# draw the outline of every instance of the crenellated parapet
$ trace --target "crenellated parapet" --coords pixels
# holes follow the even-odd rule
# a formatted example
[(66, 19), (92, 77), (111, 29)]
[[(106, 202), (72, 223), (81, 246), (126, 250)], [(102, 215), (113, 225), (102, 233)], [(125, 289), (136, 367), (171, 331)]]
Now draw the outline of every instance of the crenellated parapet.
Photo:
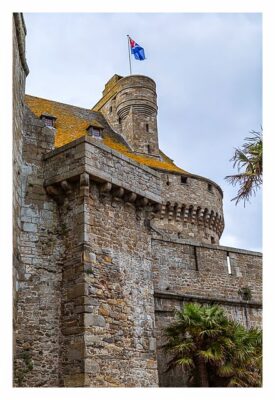
[(222, 192), (217, 184), (205, 178), (190, 174), (185, 175), (160, 172), (161, 184), (162, 205), (154, 217), (154, 227), (168, 235), (175, 237), (194, 240), (200, 243), (218, 244), (224, 228), (224, 223), (222, 203)]
[(215, 211), (199, 205), (193, 204), (180, 204), (176, 202), (168, 202), (161, 205), (159, 212), (155, 217), (164, 222), (165, 220), (169, 223), (175, 222), (176, 223), (180, 223), (184, 225), (190, 224), (195, 225), (200, 229), (206, 228), (216, 234), (220, 237), (223, 231), (224, 227), (224, 221), (223, 216)]

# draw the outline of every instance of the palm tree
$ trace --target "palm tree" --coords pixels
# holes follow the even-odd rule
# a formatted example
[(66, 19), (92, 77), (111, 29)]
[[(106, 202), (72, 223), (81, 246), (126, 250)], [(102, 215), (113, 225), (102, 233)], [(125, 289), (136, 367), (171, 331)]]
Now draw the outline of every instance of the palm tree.
[(259, 386), (261, 379), (260, 373), (261, 361), (261, 333), (258, 329), (247, 330), (239, 324), (227, 318), (222, 308), (218, 306), (205, 306), (194, 303), (190, 303), (185, 305), (181, 311), (177, 311), (175, 315), (176, 321), (164, 330), (167, 341), (163, 348), (169, 353), (170, 357), (167, 370), (178, 366), (182, 366), (184, 374), (188, 376), (189, 385), (202, 387), (215, 386), (238, 386), (242, 387), (251, 386)]
[(232, 200), (238, 204), (239, 201), (244, 200), (244, 205), (256, 191), (260, 188), (262, 184), (263, 162), (263, 147), (262, 130), (259, 132), (251, 131), (252, 136), (245, 138), (245, 142), (241, 148), (236, 148), (234, 155), (230, 161), (233, 161), (233, 167), (238, 167), (238, 174), (226, 176), (225, 179), (234, 186), (239, 185), (240, 187), (236, 195)]
[(207, 364), (212, 362), (217, 363), (223, 359), (224, 349), (227, 339), (222, 334), (228, 324), (228, 321), (222, 309), (217, 306), (204, 306), (194, 303), (190, 303), (185, 305), (181, 311), (177, 311), (175, 316), (176, 321), (165, 329), (165, 335), (168, 340), (164, 347), (165, 350), (170, 353), (171, 358), (168, 364), (168, 370), (178, 365), (182, 366), (184, 371), (188, 373), (189, 377), (189, 383), (194, 386), (206, 387), (209, 386), (209, 378), (207, 368)]
[(220, 377), (225, 379), (226, 386), (235, 387), (257, 387), (261, 386), (262, 376), (262, 333), (260, 329), (256, 328), (247, 329), (238, 323), (231, 321), (229, 331), (229, 335), (233, 346), (228, 347), (225, 356), (223, 363), (217, 368), (216, 374)]

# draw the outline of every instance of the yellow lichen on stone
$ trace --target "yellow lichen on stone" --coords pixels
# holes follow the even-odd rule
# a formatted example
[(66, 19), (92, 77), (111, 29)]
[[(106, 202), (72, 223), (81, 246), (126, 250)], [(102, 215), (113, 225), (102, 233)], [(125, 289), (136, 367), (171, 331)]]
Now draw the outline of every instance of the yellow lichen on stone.
[(25, 100), (27, 105), (34, 114), (39, 118), (43, 113), (47, 113), (53, 115), (57, 118), (55, 125), (56, 130), (55, 143), (56, 148), (60, 147), (68, 143), (85, 135), (87, 127), (90, 125), (90, 121), (82, 118), (73, 114), (72, 110), (70, 105), (59, 103), (48, 100), (26, 95)]
[(187, 172), (178, 167), (167, 157), (162, 153), (162, 155), (165, 160), (163, 161), (156, 158), (150, 157), (149, 156), (136, 154), (130, 151), (127, 147), (122, 144), (115, 141), (111, 137), (107, 137), (103, 139), (104, 144), (113, 149), (134, 160), (143, 165), (153, 168), (170, 171), (182, 173), (187, 174)]
[[(55, 128), (56, 128), (55, 143), (56, 148), (60, 147), (77, 139), (87, 134), (87, 129), (89, 125), (102, 126), (99, 122), (94, 119), (90, 120), (83, 118), (79, 112), (75, 111), (77, 108), (73, 106), (49, 100), (26, 95), (25, 100), (27, 105), (34, 114), (39, 118), (42, 114), (47, 113), (56, 117)], [(144, 155), (137, 154), (129, 150), (127, 146), (117, 141), (104, 130), (103, 139), (103, 143), (107, 146), (130, 158), (143, 165), (153, 168), (166, 171), (182, 173), (188, 173), (177, 166), (168, 157), (161, 153), (163, 160)], [(113, 94), (111, 89), (109, 94)]]

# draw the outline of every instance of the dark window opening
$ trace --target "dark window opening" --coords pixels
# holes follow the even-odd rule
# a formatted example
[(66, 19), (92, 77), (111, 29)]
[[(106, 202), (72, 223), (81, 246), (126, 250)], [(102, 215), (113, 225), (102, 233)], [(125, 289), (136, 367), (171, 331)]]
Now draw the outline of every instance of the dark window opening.
[(181, 184), (187, 184), (187, 177), (185, 176), (181, 176)]
[(111, 114), (112, 112), (112, 106), (110, 106), (109, 111)]
[(40, 119), (44, 122), (47, 127), (54, 127), (55, 123), (56, 117), (50, 115), (44, 114), (43, 113), (40, 117)]
[(151, 146), (149, 145), (147, 145), (148, 153), (151, 153)]
[(97, 138), (101, 138), (102, 136), (102, 131), (103, 129), (98, 127), (90, 126), (87, 129), (88, 133), (93, 137)]
[(46, 126), (54, 127), (53, 126), (53, 120), (49, 118), (43, 118), (44, 123), (45, 121)]
[(101, 133), (100, 129), (96, 128), (92, 128), (92, 136), (97, 137), (101, 137)]
[(149, 132), (149, 124), (146, 124), (146, 132)]
[(214, 237), (211, 236), (211, 244), (215, 244), (215, 240)]
[(208, 190), (209, 192), (213, 192), (213, 188), (212, 184), (208, 183)]
[(118, 122), (121, 126), (122, 121), (121, 117), (119, 117)]

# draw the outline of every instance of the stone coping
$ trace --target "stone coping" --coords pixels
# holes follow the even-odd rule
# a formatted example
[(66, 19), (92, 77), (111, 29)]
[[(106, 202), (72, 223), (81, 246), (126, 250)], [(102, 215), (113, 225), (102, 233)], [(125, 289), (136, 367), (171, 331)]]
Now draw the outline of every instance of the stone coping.
[(26, 28), (23, 15), (22, 13), (15, 13), (13, 14), (15, 25), (16, 33), (18, 44), (19, 54), (23, 69), (27, 77), (28, 73), (29, 75), (29, 70), (26, 59), (25, 54), (25, 44)]
[[(262, 309), (262, 303), (250, 301), (245, 302), (245, 301), (232, 300), (228, 300), (223, 298), (215, 297), (210, 297), (196, 295), (184, 294), (180, 294), (172, 292), (167, 291), (165, 292), (160, 291), (155, 291), (154, 293), (154, 298), (165, 299), (185, 301), (195, 301), (200, 303), (211, 302), (227, 305), (233, 306), (246, 307), (253, 308)], [(160, 311), (161, 313), (161, 310), (157, 310), (155, 311)]]
[(207, 248), (211, 249), (216, 250), (231, 252), (243, 254), (255, 256), (262, 257), (262, 253), (261, 252), (257, 252), (244, 249), (235, 248), (224, 246), (207, 244), (201, 243), (201, 244), (191, 241), (180, 239), (176, 239), (162, 238), (152, 237), (152, 242), (153, 240), (158, 241), (160, 241), (177, 244), (190, 245), (196, 247)]
[(82, 137), (77, 139), (61, 147), (55, 149), (44, 155), (44, 160), (46, 160), (53, 157), (57, 154), (64, 152), (69, 149), (77, 146), (82, 143), (88, 143), (103, 150), (108, 153), (120, 159), (125, 161), (130, 164), (154, 176), (155, 177), (159, 178), (159, 173), (156, 171), (131, 159), (117, 151), (109, 147), (102, 143), (97, 140), (87, 136)]

